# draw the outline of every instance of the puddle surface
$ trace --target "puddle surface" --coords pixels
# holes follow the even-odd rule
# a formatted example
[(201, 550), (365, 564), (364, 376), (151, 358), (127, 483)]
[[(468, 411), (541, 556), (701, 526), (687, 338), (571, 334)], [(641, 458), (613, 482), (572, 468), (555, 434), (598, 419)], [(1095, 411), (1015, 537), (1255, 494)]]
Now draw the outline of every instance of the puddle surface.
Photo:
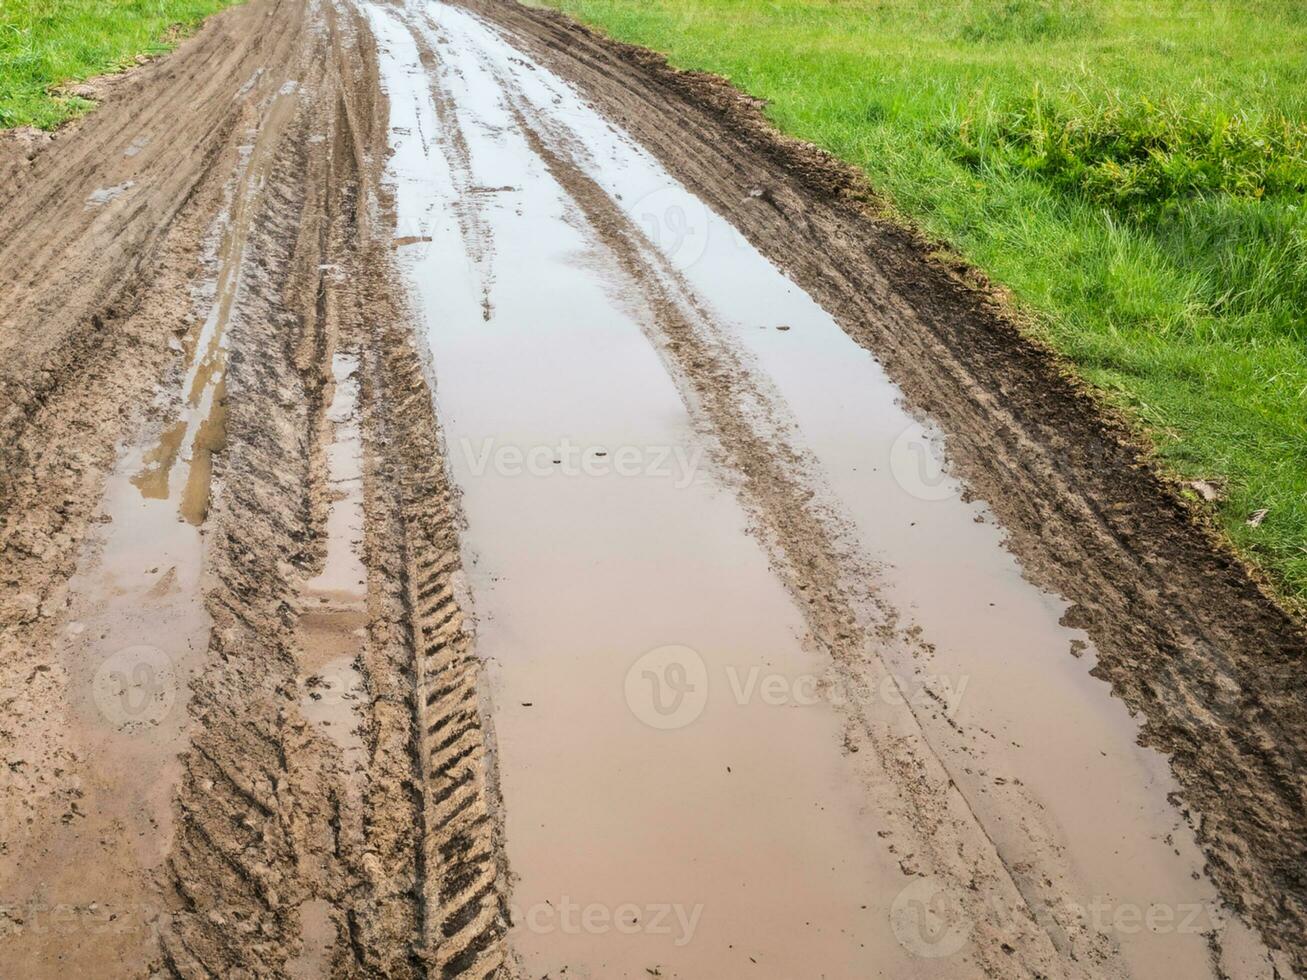
[[(1050, 869), (1082, 909), (1107, 908), (1094, 922), (1139, 975), (1211, 975), (1206, 937), (1217, 902), (1191, 834), (1165, 796), (1174, 788), (1162, 758), (1135, 745), (1136, 724), (1095, 678), (1084, 635), (1059, 624), (1066, 603), (1027, 584), (982, 506), (966, 502), (942, 468), (940, 442), (905, 412), (884, 372), (814, 302), (567, 87), (465, 11), (430, 5), (404, 19), (391, 9), (370, 8), (389, 97), (401, 264), (411, 282), (433, 359), (437, 406), (468, 526), (463, 536), (481, 654), (488, 662), (513, 886), (513, 944), (529, 975), (608, 976), (933, 976), (940, 964), (915, 957), (890, 934), (889, 905), (908, 880), (875, 835), (879, 825), (841, 743), (840, 715), (820, 693), (828, 668), (736, 496), (737, 476), (718, 469), (706, 437), (642, 325), (638, 294), (520, 128), (530, 112), (645, 233), (674, 274), (668, 281), (784, 404), (819, 495), (845, 521), (848, 544), (877, 568), (878, 595), (923, 641), (880, 650), (939, 757), (1009, 867)], [(1227, 967), (1251, 974), (1256, 942), (1234, 923), (1225, 934)], [(1170, 927), (1122, 927), (1120, 910), (1170, 909)], [(949, 975), (967, 975), (969, 963), (949, 959)], [(437, 52), (429, 73), (420, 47)]]
[(96, 189), (87, 198), (85, 204), (86, 208), (100, 207), (113, 201), (135, 186), (135, 181), (128, 180), (121, 184), (105, 188)]
[(362, 679), (354, 663), (361, 650), (367, 622), (366, 595), (366, 570), (359, 553), (363, 530), (362, 447), (357, 410), (358, 400), (357, 355), (340, 352), (333, 357), (334, 394), (326, 416), (332, 439), (326, 451), (330, 500), (326, 528), (326, 554), (321, 572), (306, 582), (300, 594), (301, 709), (306, 718), (323, 729), (343, 751), (347, 767), (353, 768), (363, 763), (363, 749), (356, 707), (363, 694)]
[(141, 459), (141, 449), (128, 449), (107, 486), (103, 503), (104, 521), (90, 544), (94, 557), (69, 583), (74, 597), (63, 652), (74, 692), (75, 729), (81, 736), (93, 781), (101, 785), (95, 803), (106, 815), (111, 811), (137, 831), (121, 835), (136, 848), (138, 861), (147, 868), (163, 857), (170, 836), (171, 790), (181, 771), (177, 756), (184, 745), (190, 679), (198, 671), (208, 647), (209, 620), (200, 595), (203, 549), (200, 529), (178, 520), (174, 502), (143, 499), (130, 482), (130, 474)]
[(331, 905), (323, 899), (305, 901), (300, 907), (301, 953), (286, 962), (286, 974), (295, 980), (317, 980), (330, 975), (331, 955), (337, 939), (337, 932), (330, 916)]
[[(833, 976), (863, 975), (877, 962), (909, 964), (889, 933), (887, 907), (902, 874), (858, 820), (862, 803), (839, 750), (839, 721), (829, 708), (781, 711), (761, 702), (737, 705), (724, 672), (737, 663), (800, 674), (821, 670), (819, 658), (802, 644), (803, 626), (730, 492), (693, 471), (704, 455), (676, 390), (638, 324), (624, 312), (602, 255), (576, 226), (567, 199), (518, 135), (475, 117), (463, 123), (480, 185), (515, 188), (488, 196), (483, 219), (495, 232), (499, 269), (487, 322), (481, 281), (461, 260), (460, 222), (439, 205), (456, 191), (435, 141), (435, 109), (407, 29), (381, 14), (376, 20), (391, 57), (392, 124), (408, 130), (395, 160), (401, 188), (414, 181), (432, 242), (403, 250), (430, 322), (439, 404), (453, 476), (464, 491), (469, 582), (478, 616), (478, 648), (490, 665), (509, 857), (515, 878), (513, 944), (529, 975), (627, 976), (730, 975), (758, 960), (780, 975), (801, 975), (818, 962)], [(687, 677), (691, 691), (659, 689), (667, 656), (716, 675)]]

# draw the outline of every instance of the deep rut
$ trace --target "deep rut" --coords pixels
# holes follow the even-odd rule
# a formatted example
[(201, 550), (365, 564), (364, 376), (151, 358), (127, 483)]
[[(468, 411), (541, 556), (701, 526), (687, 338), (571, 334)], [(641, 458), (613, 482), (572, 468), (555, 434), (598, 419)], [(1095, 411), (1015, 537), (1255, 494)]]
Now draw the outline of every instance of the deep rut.
[[(388, 232), (375, 218), (377, 186), (371, 176), (379, 101), (358, 98), (369, 88), (347, 78), (369, 68), (348, 11), (330, 18), (334, 73), (298, 81), (309, 94), (299, 131), (286, 135), (274, 179), (285, 180), (275, 206), (262, 219), (267, 248), (255, 251), (254, 263), (288, 273), (262, 317), (275, 328), (234, 338), (222, 501), (212, 523), (231, 565), (218, 571), (227, 593), (215, 595), (216, 670), (197, 687), (196, 705), (205, 721), (195, 754), (227, 771), (240, 770), (251, 789), (224, 800), (208, 779), (187, 779), (179, 795), (185, 828), (170, 876), (183, 905), (162, 933), (166, 962), (186, 976), (224, 962), (256, 972), (490, 975), (504, 961), (501, 872), (477, 693), (477, 667), (453, 585), (459, 567), (451, 495), (445, 486), (426, 387), (404, 332), (402, 308), (388, 304)], [(333, 386), (329, 365), (344, 352), (358, 360), (368, 592), (379, 609), (354, 652), (365, 692), (352, 709), (364, 743), (363, 763), (354, 766), (286, 701), (313, 656), (286, 628), (315, 611), (290, 595), (308, 574), (322, 572), (331, 495), (323, 465), (332, 437), (324, 418)], [(287, 466), (286, 449), (296, 447), (306, 469)]]
[[(366, 308), (373, 325), (365, 361), (367, 403), (371, 405), (375, 444), (384, 448), (384, 461), (378, 461), (376, 519), (378, 544), (391, 554), (372, 565), (391, 571), (386, 587), (400, 609), (400, 662), (391, 664), (409, 677), (414, 689), (401, 692), (412, 707), (410, 743), (416, 753), (416, 773), (419, 798), (413, 819), (424, 829), (414, 861), (420, 873), (420, 954), (436, 976), (489, 976), (504, 962), (505, 884), (497, 820), (491, 807), (495, 790), (479, 687), (479, 666), (468, 627), (458, 545), (456, 499), (445, 474), (426, 379), (403, 316), (379, 317), (371, 299)], [(380, 684), (392, 684), (379, 669), (372, 674)]]

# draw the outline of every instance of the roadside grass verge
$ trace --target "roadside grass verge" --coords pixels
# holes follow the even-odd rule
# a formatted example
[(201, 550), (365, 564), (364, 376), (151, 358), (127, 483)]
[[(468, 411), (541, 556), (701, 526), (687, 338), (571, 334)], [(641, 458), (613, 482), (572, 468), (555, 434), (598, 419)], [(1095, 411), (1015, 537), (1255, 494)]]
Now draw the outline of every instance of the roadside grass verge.
[(1307, 6), (1293, 0), (1096, 0), (600, 0), (536, 0), (556, 7), (620, 39), (665, 52), (675, 66), (715, 72), (768, 103), (767, 114), (782, 129), (862, 168), (891, 207), (1006, 286), (1041, 338), (1063, 353), (1086, 380), (1139, 422), (1163, 463), (1182, 480), (1203, 480), (1220, 490), (1215, 512), (1240, 552), (1267, 571), (1291, 604), (1307, 609), (1307, 124)]
[(0, 129), (23, 126), (51, 129), (95, 105), (85, 98), (52, 94), (52, 87), (130, 68), (138, 55), (155, 55), (165, 52), (196, 27), (204, 17), (230, 4), (234, 0), (0, 0)]

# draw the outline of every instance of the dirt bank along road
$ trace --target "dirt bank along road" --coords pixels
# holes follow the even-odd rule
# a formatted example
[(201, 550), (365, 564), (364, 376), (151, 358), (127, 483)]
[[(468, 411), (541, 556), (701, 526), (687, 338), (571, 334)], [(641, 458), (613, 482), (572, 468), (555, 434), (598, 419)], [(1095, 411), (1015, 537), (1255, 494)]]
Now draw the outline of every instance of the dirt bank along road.
[(505, 2), (250, 0), (114, 87), (98, 111), (50, 140), (0, 143), (0, 697), (0, 974), (7, 976), (944, 977), (1289, 977), (1307, 968), (1304, 637), (1043, 353), (1024, 342), (986, 292), (871, 213), (858, 180), (813, 149), (775, 137), (743, 96), (541, 12)]

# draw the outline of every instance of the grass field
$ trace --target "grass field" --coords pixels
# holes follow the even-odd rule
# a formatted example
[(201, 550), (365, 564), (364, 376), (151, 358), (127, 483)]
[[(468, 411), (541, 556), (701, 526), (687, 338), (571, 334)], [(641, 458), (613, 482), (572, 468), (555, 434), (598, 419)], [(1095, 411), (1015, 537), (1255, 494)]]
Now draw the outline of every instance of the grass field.
[(546, 0), (620, 39), (664, 51), (678, 67), (714, 71), (770, 103), (767, 111), (778, 126), (862, 167), (891, 206), (1010, 288), (1040, 334), (1068, 357), (1085, 377), (1140, 421), (1166, 463), (1183, 478), (1208, 480), (1222, 490), (1218, 514), (1239, 548), (1273, 575), (1291, 601), (1307, 601), (1307, 105), (1307, 4), (1292, 0), (1250, 3), (1183, 0), (606, 0)]
[(63, 98), (49, 94), (50, 86), (116, 71), (133, 64), (136, 55), (163, 53), (205, 16), (229, 4), (233, 0), (0, 0), (0, 129), (26, 125), (49, 129), (89, 108), (93, 104), (77, 97)]

